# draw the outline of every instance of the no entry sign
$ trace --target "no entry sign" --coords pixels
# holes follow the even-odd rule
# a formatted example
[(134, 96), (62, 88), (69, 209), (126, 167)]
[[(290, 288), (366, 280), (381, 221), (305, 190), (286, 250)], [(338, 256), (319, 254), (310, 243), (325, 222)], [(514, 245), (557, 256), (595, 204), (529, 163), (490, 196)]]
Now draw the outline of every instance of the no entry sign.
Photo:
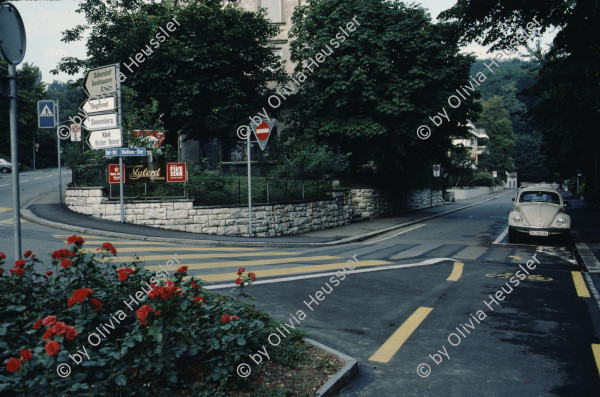
[(268, 121), (263, 121), (257, 125), (251, 124), (253, 130), (256, 138), (262, 151), (264, 150), (271, 134), (272, 130), (275, 120), (270, 120)]

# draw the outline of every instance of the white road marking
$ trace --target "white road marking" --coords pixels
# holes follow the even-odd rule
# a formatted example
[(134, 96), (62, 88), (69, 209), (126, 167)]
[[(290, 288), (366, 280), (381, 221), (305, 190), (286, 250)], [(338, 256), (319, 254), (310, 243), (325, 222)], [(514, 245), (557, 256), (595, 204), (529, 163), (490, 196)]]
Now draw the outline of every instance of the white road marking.
[[(394, 265), (371, 268), (366, 268), (354, 270), (348, 270), (348, 273), (352, 274), (357, 273), (363, 273), (387, 270), (392, 270), (411, 267), (414, 267), (431, 265), (446, 261), (456, 261), (455, 259), (449, 258), (433, 258), (417, 263), (398, 265)], [(320, 273), (297, 276), (279, 278), (275, 279), (261, 280), (254, 282), (253, 285), (262, 284), (270, 284), (290, 281), (294, 281), (308, 279), (324, 277), (336, 275), (340, 270), (334, 272)], [(229, 284), (203, 285), (203, 288), (208, 289), (218, 289), (236, 287), (236, 283), (227, 283)]]
[(501, 240), (505, 239), (504, 238), (508, 233), (508, 226), (498, 237), (492, 244), (498, 244)]
[(372, 244), (377, 242), (386, 240), (397, 236), (408, 232), (419, 228), (423, 226), (425, 226), (425, 224), (421, 224), (408, 229), (407, 229), (387, 237), (381, 239), (363, 243), (366, 244)]
[(9, 186), (9, 184), (3, 184), (5, 185), (0, 185), (0, 187)]

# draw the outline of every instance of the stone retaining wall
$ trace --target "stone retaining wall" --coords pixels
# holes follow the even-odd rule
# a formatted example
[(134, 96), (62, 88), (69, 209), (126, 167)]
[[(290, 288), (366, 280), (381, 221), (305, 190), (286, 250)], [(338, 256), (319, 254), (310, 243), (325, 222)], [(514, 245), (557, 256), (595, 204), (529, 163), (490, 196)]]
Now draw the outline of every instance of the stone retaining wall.
[(373, 218), (379, 216), (411, 211), (442, 205), (444, 202), (443, 196), (441, 191), (433, 191), (430, 189), (417, 190), (402, 194), (396, 194), (385, 192), (370, 188), (356, 188), (351, 190), (352, 194), (352, 202), (355, 217), (366, 218)]
[[(219, 207), (194, 207), (192, 200), (172, 200), (168, 201), (150, 200), (137, 200), (124, 203), (125, 221), (129, 223), (179, 231), (219, 235), (240, 236), (248, 236), (248, 208), (243, 206)], [(349, 191), (333, 191), (333, 198), (309, 202), (300, 202), (283, 204), (253, 205), (253, 235), (260, 237), (268, 237), (300, 234), (350, 224), (352, 217), (352, 200)], [(99, 186), (91, 188), (67, 188), (65, 203), (72, 211), (114, 221), (120, 221), (120, 206), (118, 201), (108, 200)]]

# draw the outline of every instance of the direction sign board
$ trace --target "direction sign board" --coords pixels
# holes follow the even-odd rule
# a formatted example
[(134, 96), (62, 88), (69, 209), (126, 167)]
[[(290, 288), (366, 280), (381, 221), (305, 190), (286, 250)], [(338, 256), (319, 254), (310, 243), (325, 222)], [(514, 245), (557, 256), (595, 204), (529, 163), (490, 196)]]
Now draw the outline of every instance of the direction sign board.
[(87, 114), (92, 114), (111, 111), (116, 111), (116, 98), (113, 96), (102, 98), (91, 98), (86, 101), (80, 108)]
[(83, 123), (83, 127), (90, 131), (112, 128), (116, 128), (118, 126), (117, 119), (117, 113), (112, 113), (96, 115), (90, 115), (85, 119)]
[(56, 128), (56, 118), (55, 116), (56, 110), (55, 102), (51, 100), (41, 100), (37, 102), (38, 126), (38, 128)]
[(264, 150), (270, 136), (275, 120), (270, 120), (268, 121), (263, 121), (257, 125), (251, 123), (252, 130), (253, 130), (259, 144), (261, 150)]
[(88, 142), (89, 146), (93, 149), (101, 149), (115, 147), (122, 147), (122, 132), (121, 128), (115, 128), (113, 129), (97, 130), (90, 133), (88, 137)]
[(117, 92), (117, 86), (116, 65), (111, 65), (103, 67), (89, 70), (86, 75), (84, 81), (84, 87), (89, 96), (97, 96), (113, 94)]
[(146, 156), (146, 148), (121, 148), (120, 151), (120, 155), (125, 157)]
[(105, 150), (105, 157), (118, 157), (119, 155), (119, 149), (117, 148), (108, 148), (106, 149)]

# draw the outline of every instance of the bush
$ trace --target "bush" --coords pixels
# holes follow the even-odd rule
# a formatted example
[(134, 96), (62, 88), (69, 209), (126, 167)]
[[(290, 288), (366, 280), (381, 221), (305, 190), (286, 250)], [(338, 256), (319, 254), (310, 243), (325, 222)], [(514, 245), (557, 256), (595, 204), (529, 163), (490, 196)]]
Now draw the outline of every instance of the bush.
[[(0, 370), (0, 394), (26, 395), (79, 396), (157, 396), (159, 391), (178, 390), (197, 379), (203, 379), (200, 392), (250, 384), (236, 375), (236, 365), (260, 348), (279, 324), (245, 302), (206, 291), (198, 280), (186, 277), (187, 266), (175, 267), (176, 258), (165, 265), (165, 270), (151, 274), (138, 261), (120, 268), (110, 262), (110, 257), (117, 252), (110, 243), (104, 243), (96, 252), (83, 249), (84, 240), (76, 235), (66, 239), (71, 248), (58, 250), (51, 255), (54, 270), (39, 275), (33, 268), (42, 262), (29, 250), (0, 281), (0, 362), (6, 367)], [(284, 346), (272, 350), (275, 361), (287, 363), (303, 356), (303, 332), (292, 330)], [(241, 288), (254, 280), (250, 275), (242, 278)], [(6, 257), (0, 252), (0, 266)]]

